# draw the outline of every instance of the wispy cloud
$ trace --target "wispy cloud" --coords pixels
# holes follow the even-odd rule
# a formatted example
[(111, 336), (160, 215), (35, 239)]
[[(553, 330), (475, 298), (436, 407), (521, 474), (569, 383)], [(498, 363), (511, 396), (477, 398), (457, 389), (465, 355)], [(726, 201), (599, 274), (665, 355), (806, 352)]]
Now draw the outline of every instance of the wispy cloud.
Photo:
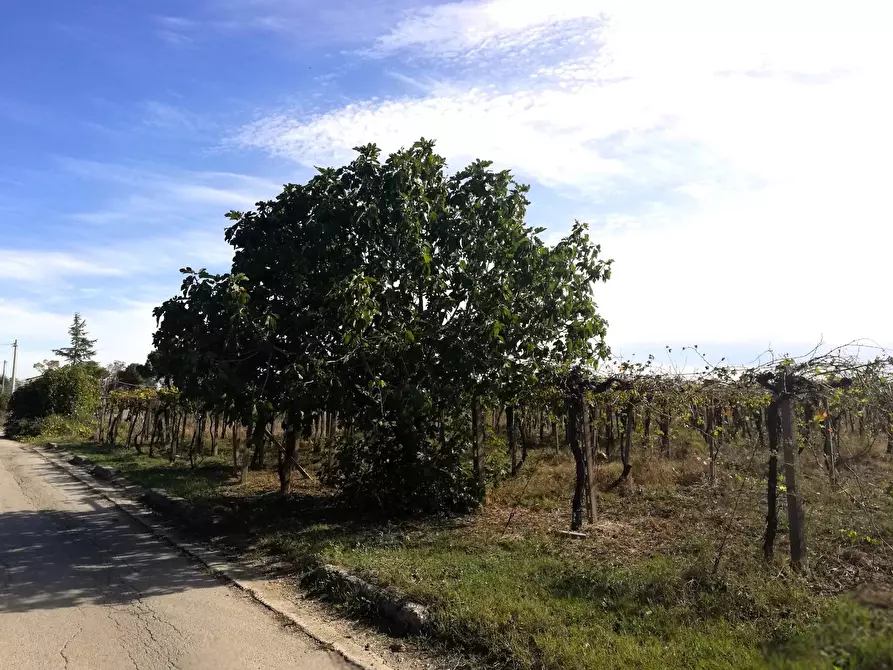
[(96, 254), (70, 253), (56, 251), (0, 249), (0, 278), (9, 279), (19, 282), (43, 282), (67, 276), (112, 276), (125, 274), (123, 269), (114, 267), (95, 258)]
[[(744, 314), (754, 314), (745, 332), (760, 339), (812, 341), (821, 334), (845, 340), (884, 331), (883, 316), (851, 282), (828, 282), (827, 267), (844, 267), (864, 285), (879, 282), (893, 233), (878, 224), (891, 171), (893, 105), (881, 85), (892, 76), (893, 49), (880, 30), (891, 10), (878, 4), (855, 7), (843, 15), (826, 3), (758, 3), (735, 9), (699, 1), (677, 3), (570, 0), (536, 3), (490, 0), (443, 4), (408, 12), (362, 54), (406, 78), (412, 89), (403, 96), (355, 101), (320, 112), (277, 113), (239, 129), (236, 142), (309, 165), (348, 160), (352, 147), (372, 140), (390, 152), (423, 136), (433, 138), (454, 167), (474, 158), (491, 158), (529, 180), (570, 197), (562, 211), (592, 220), (608, 254), (617, 260), (614, 278), (602, 291), (615, 342), (643, 341), (642, 333), (657, 328), (668, 341), (697, 336), (727, 342), (743, 335), (728, 327)], [(765, 301), (777, 285), (779, 271), (816, 299), (796, 303)], [(858, 304), (856, 317), (835, 321), (819, 304)], [(423, 62), (437, 78), (431, 83), (418, 78), (412, 62)]]
[(223, 215), (227, 210), (251, 207), (258, 200), (274, 196), (282, 186), (255, 176), (219, 171), (190, 171), (140, 163), (111, 163), (60, 158), (61, 175), (76, 179), (80, 185), (96, 193), (94, 209), (59, 213), (66, 223), (65, 234), (11, 243), (8, 238), (0, 241), (0, 278), (4, 283), (4, 296), (0, 301), (0, 342), (21, 340), (23, 371), (64, 342), (71, 311), (80, 310), (88, 320), (92, 336), (99, 338), (98, 357), (105, 362), (115, 359), (142, 361), (149, 350), (154, 326), (151, 310), (178, 290), (180, 279), (177, 269), (188, 265), (226, 272), (232, 259), (232, 248), (223, 240), (223, 230), (228, 224)]
[(322, 47), (336, 48), (366, 44), (391, 26), (407, 11), (424, 6), (424, 0), (366, 0), (360, 3), (349, 0), (334, 0), (324, 5), (286, 0), (210, 0), (199, 7), (194, 17), (163, 16), (157, 17), (159, 38), (175, 43), (180, 39), (192, 42), (200, 40), (203, 34), (228, 35), (254, 33), (279, 38), (279, 47), (291, 49), (316, 49)]
[(198, 22), (188, 18), (180, 16), (156, 16), (155, 21), (157, 26), (156, 31), (157, 36), (163, 41), (175, 47), (188, 47), (194, 45), (196, 37), (199, 33), (201, 26)]
[(422, 8), (410, 12), (387, 33), (377, 38), (369, 54), (381, 56), (407, 52), (414, 56), (424, 56), (428, 58), (473, 61), (489, 54), (536, 54), (540, 56), (560, 45), (585, 45), (587, 41), (598, 36), (606, 18), (598, 4), (587, 0), (554, 0), (550, 2), (518, 2), (514, 0), (489, 0), (451, 3)]
[[(26, 378), (36, 375), (33, 365), (43, 360), (53, 358), (52, 349), (67, 345), (67, 328), (71, 325), (72, 313), (63, 309), (53, 310), (36, 306), (32, 302), (11, 301), (0, 298), (0, 343), (5, 344), (17, 338), (19, 344), (19, 365), (17, 377)], [(128, 362), (143, 362), (151, 346), (154, 321), (152, 314), (153, 302), (131, 304), (114, 309), (89, 307), (79, 309), (87, 322), (89, 335), (97, 340), (97, 359), (103, 363), (121, 360)], [(9, 359), (12, 355), (3, 346), (0, 350), (0, 359)]]

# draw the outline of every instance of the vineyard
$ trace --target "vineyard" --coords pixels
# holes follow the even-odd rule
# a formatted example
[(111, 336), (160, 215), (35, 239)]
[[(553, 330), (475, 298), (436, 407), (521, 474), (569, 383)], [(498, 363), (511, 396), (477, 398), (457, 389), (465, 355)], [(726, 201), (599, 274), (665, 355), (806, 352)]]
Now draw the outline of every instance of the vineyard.
[[(159, 387), (112, 390), (101, 401), (94, 453), (127, 454), (126, 460), (187, 480), (212, 470), (220, 476), (202, 497), (245, 515), (246, 496), (275, 489), (251, 531), (267, 547), (297, 558), (337, 562), (436, 605), (438, 632), (493, 662), (529, 668), (646, 667), (891, 667), (893, 653), (876, 605), (889, 606), (893, 575), (893, 361), (882, 352), (842, 348), (737, 368), (699, 358), (699, 370), (673, 371), (613, 359), (605, 342), (608, 325), (597, 313), (596, 292), (612, 271), (583, 224), (575, 223), (567, 237), (548, 247), (524, 221), (527, 188), (481, 161), (450, 176), (429, 141), (381, 159), (375, 146), (361, 147), (351, 164), (319, 173), (248, 212), (230, 212), (226, 238), (235, 252), (229, 274), (185, 269), (181, 292), (154, 310), (159, 324), (149, 362)], [(862, 605), (836, 596), (859, 591)]]

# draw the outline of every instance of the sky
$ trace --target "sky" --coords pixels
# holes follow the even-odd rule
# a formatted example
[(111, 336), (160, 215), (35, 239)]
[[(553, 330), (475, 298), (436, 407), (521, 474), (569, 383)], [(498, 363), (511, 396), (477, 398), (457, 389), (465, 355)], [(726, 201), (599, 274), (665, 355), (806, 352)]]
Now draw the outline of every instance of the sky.
[(60, 0), (4, 0), (0, 10), (0, 359), (11, 358), (10, 341), (20, 341), (20, 379), (35, 374), (32, 366), (65, 344), (73, 312), (84, 314), (101, 362), (143, 361), (151, 346), (153, 308), (178, 290), (181, 266), (226, 272), (232, 254), (223, 240), (224, 213), (275, 196), (283, 184), (308, 180), (315, 165), (339, 165), (351, 158), (351, 147), (374, 141), (387, 152), (429, 137), (455, 170), (477, 158), (489, 159), (531, 186), (529, 223), (546, 227), (545, 240), (555, 242), (577, 220), (587, 221), (606, 258), (614, 258), (613, 277), (595, 293), (614, 352), (624, 357), (687, 361), (680, 347), (697, 344), (710, 358), (746, 363), (768, 349), (792, 354), (862, 338), (893, 346), (888, 300), (893, 232), (888, 192), (893, 174), (893, 42), (889, 38), (893, 6), (885, 0), (726, 3), (695, 0), (467, 0), (459, 3), (424, 0), (163, 0), (67, 2)]

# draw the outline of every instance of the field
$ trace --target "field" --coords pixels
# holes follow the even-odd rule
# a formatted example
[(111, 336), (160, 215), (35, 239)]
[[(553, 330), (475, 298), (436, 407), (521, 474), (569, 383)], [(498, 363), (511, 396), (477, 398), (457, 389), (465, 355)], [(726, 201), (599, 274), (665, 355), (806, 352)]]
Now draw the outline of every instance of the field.
[[(585, 537), (567, 536), (574, 477), (573, 460), (566, 446), (536, 445), (516, 476), (495, 481), (480, 512), (466, 515), (387, 519), (371, 510), (364, 514), (315, 481), (299, 480), (292, 495), (280, 496), (275, 470), (251, 471), (247, 485), (238, 484), (228, 452), (216, 459), (206, 457), (196, 468), (135, 454), (134, 450), (84, 444), (69, 447), (99, 462), (108, 462), (139, 483), (162, 488), (225, 513), (227, 532), (261, 551), (283, 554), (305, 569), (320, 562), (340, 565), (433, 606), (436, 636), (450, 645), (462, 646), (487, 665), (521, 668), (577, 669), (597, 667), (893, 668), (893, 552), (888, 542), (893, 535), (893, 462), (886, 457), (884, 440), (848, 434), (841, 443), (842, 465), (839, 486), (830, 486), (818, 450), (809, 445), (801, 456), (810, 570), (798, 575), (787, 566), (787, 531), (783, 503), (774, 559), (765, 562), (761, 548), (765, 522), (765, 457), (746, 441), (727, 445), (711, 484), (703, 438), (683, 426), (674, 429), (674, 458), (658, 457), (653, 439), (637, 447), (629, 479), (611, 492), (599, 494), (598, 521), (584, 527)], [(619, 476), (619, 462), (603, 462), (595, 475), (602, 491)], [(505, 459), (505, 435), (490, 431), (486, 444), (492, 460)], [(299, 451), (299, 460), (313, 472), (322, 457), (306, 446)]]

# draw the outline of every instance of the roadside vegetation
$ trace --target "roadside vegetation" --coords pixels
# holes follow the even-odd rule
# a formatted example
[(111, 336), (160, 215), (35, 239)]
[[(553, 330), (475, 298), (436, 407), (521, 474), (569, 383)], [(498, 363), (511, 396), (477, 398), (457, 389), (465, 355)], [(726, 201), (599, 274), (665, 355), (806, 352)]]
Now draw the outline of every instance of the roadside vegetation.
[(56, 351), (66, 364), (51, 365), (10, 399), (7, 430), (14, 435), (58, 442), (147, 486), (158, 487), (213, 509), (229, 542), (291, 558), (302, 573), (321, 563), (337, 564), (430, 605), (437, 636), (497, 666), (516, 668), (893, 668), (893, 546), (893, 372), (890, 358), (851, 356), (845, 348), (736, 369), (704, 360), (701, 372), (666, 371), (611, 358), (595, 299), (598, 284), (610, 278), (611, 263), (578, 222), (560, 242), (548, 247), (524, 221), (527, 188), (481, 161), (450, 176), (429, 141), (382, 159), (374, 146), (361, 147), (353, 163), (326, 170), (250, 212), (232, 212), (225, 236), (235, 252), (231, 273), (185, 270), (181, 292), (154, 310), (159, 323), (147, 364), (101, 368), (92, 361), (92, 344), (76, 317), (71, 347)]

